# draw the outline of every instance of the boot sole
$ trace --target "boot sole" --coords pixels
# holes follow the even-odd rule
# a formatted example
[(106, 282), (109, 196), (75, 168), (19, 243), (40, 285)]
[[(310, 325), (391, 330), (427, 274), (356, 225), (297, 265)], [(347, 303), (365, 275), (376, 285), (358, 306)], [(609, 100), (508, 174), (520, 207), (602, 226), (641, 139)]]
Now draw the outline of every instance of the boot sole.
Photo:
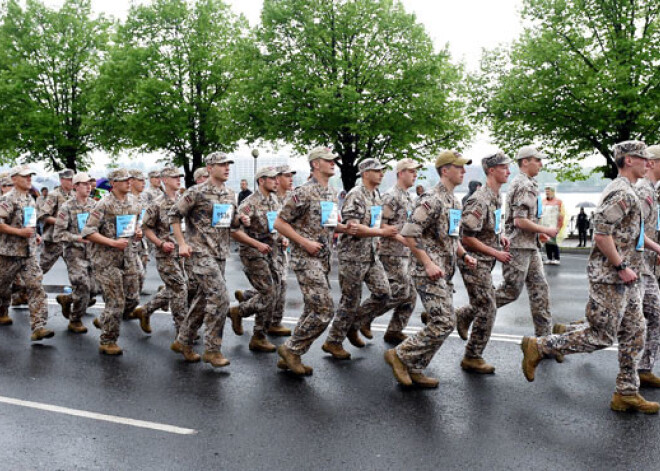
[(39, 341), (50, 338), (54, 337), (55, 333), (51, 331), (44, 335), (43, 335), (36, 337), (32, 337), (31, 335), (31, 341), (36, 342), (34, 341)]
[(612, 403), (610, 405), (611, 410), (618, 412), (633, 412), (638, 411), (645, 414), (651, 415), (658, 414), (659, 410), (647, 410), (630, 405), (622, 404), (620, 405)]
[(481, 370), (476, 368), (468, 367), (461, 365), (461, 368), (465, 371), (471, 373), (487, 375), (488, 374), (493, 374), (495, 373), (495, 369), (489, 370)]
[[(204, 363), (210, 364), (212, 367), (217, 368), (222, 368), (226, 367), (230, 365), (230, 361), (228, 360), (227, 359), (226, 363), (220, 364), (215, 364), (208, 360), (202, 359)], [(189, 361), (192, 362), (194, 361)]]
[(277, 353), (281, 360), (283, 361), (287, 368), (289, 370), (294, 374), (299, 376), (303, 376), (306, 374), (304, 370), (304, 365), (303, 367), (301, 362), (301, 367), (303, 368), (303, 372), (298, 372), (291, 368), (285, 357), (282, 353), (281, 349), (285, 348), (284, 344), (277, 349)]
[(384, 358), (386, 362), (392, 369), (393, 374), (399, 383), (405, 386), (412, 386), (413, 382), (409, 375), (407, 378), (403, 376), (400, 377), (397, 373), (396, 368), (397, 367), (395, 359), (390, 356), (392, 355), (397, 356), (393, 351), (391, 355), (389, 350), (385, 352)]
[[(284, 359), (280, 358), (277, 364), (277, 368), (278, 368), (284, 371), (291, 371), (288, 366), (284, 360)], [(313, 369), (310, 367), (304, 366), (305, 370), (304, 376), (309, 376), (313, 375)], [(296, 373), (291, 372), (294, 374)]]
[(322, 350), (327, 353), (331, 355), (334, 358), (338, 360), (351, 360), (351, 356), (349, 352), (346, 356), (342, 355), (337, 355), (330, 350), (323, 343), (322, 348)]

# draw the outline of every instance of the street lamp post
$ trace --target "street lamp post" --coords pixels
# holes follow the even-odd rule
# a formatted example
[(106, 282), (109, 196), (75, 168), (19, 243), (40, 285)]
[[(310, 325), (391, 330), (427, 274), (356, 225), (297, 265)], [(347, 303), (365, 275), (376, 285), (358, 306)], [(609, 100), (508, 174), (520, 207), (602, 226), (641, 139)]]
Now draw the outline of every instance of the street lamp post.
[(254, 165), (253, 179), (254, 181), (253, 186), (255, 193), (257, 189), (256, 175), (257, 171), (257, 161), (259, 154), (259, 150), (257, 149), (253, 149), (251, 153), (254, 159)]

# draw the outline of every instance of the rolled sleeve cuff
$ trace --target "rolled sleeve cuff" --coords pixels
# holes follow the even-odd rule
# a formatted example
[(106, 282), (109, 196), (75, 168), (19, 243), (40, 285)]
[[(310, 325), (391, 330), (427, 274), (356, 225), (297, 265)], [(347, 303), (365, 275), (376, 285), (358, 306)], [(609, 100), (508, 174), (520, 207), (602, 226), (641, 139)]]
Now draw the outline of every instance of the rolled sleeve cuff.
[(405, 237), (420, 237), (423, 232), (423, 227), (417, 224), (413, 223), (406, 223), (401, 231), (401, 235)]
[(594, 232), (598, 234), (605, 235), (612, 235), (614, 232), (615, 226), (616, 225), (605, 222), (595, 222), (594, 225)]
[(528, 219), (529, 217), (529, 210), (526, 208), (517, 208), (512, 211), (513, 217), (514, 219), (518, 218), (523, 219)]

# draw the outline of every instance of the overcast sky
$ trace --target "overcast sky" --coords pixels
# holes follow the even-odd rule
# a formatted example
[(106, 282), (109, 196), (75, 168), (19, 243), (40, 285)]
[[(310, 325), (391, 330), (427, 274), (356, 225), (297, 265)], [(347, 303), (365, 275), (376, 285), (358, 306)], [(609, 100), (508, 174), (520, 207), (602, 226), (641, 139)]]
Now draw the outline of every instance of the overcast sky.
[[(523, 0), (462, 0), (458, 1), (438, 0), (401, 0), (407, 11), (413, 12), (425, 27), (438, 49), (448, 44), (454, 60), (464, 62), (471, 71), (477, 69), (483, 48), (492, 48), (503, 42), (509, 42), (520, 34), (522, 29), (519, 12)], [(124, 20), (131, 5), (135, 3), (146, 3), (138, 0), (92, 0), (93, 10)], [(252, 26), (259, 22), (263, 0), (224, 0), (230, 4), (235, 12), (245, 15)], [(488, 137), (481, 135), (464, 152), (466, 156), (478, 160), (495, 149)], [(62, 5), (63, 0), (43, 0), (47, 5), (58, 7)], [(239, 153), (248, 152), (248, 149), (240, 149)]]

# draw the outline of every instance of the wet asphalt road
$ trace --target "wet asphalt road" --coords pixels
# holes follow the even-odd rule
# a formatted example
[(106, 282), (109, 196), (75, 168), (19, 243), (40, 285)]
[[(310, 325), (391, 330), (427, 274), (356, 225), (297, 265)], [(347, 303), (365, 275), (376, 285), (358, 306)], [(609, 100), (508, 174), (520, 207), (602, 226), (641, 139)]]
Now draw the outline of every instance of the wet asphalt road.
[[(616, 373), (616, 352), (607, 351), (569, 357), (562, 366), (548, 360), (540, 365), (535, 383), (527, 383), (520, 372), (519, 336), (532, 332), (526, 296), (499, 312), (494, 336), (485, 357), (497, 367), (496, 375), (481, 377), (464, 373), (459, 366), (464, 342), (452, 335), (433, 360), (427, 372), (442, 379), (438, 390), (407, 390), (397, 385), (382, 357), (385, 350), (381, 330), (364, 350), (352, 349), (353, 361), (335, 362), (320, 350), (320, 340), (304, 359), (315, 368), (313, 377), (300, 379), (275, 370), (276, 354), (252, 354), (248, 349), (250, 321), (245, 321), (246, 335), (237, 338), (227, 324), (223, 351), (233, 364), (219, 371), (202, 364), (186, 365), (181, 357), (169, 351), (173, 328), (168, 314), (152, 316), (153, 334), (146, 337), (135, 322), (123, 322), (120, 342), (125, 355), (114, 359), (97, 354), (98, 332), (91, 325), (92, 316), (83, 319), (91, 332), (81, 337), (68, 334), (58, 306), (51, 304), (49, 325), (57, 335), (41, 345), (30, 345), (26, 308), (13, 309), (14, 326), (0, 328), (0, 456), (2, 469), (224, 469), (228, 470), (319, 469), (436, 469), (658, 469), (660, 417), (612, 413), (608, 406)], [(585, 256), (565, 254), (561, 267), (545, 267), (551, 287), (553, 315), (561, 322), (582, 317), (586, 297)], [(62, 261), (44, 278), (52, 299), (67, 281)], [(227, 267), (229, 292), (246, 284), (234, 251)], [(292, 274), (286, 315), (291, 324), (303, 305)], [(123, 424), (72, 415), (81, 411), (110, 415)], [(155, 269), (151, 265), (146, 289), (152, 293), (159, 284)], [(466, 302), (465, 291), (457, 275), (455, 305)], [(166, 430), (136, 427), (125, 419), (150, 421), (149, 427), (165, 426)], [(648, 398), (660, 401), (660, 391), (643, 391)], [(410, 326), (419, 326), (420, 303)], [(333, 270), (332, 280), (338, 302), (337, 275)], [(70, 408), (64, 414), (52, 411), (52, 406)], [(18, 399), (32, 403), (7, 403)]]

